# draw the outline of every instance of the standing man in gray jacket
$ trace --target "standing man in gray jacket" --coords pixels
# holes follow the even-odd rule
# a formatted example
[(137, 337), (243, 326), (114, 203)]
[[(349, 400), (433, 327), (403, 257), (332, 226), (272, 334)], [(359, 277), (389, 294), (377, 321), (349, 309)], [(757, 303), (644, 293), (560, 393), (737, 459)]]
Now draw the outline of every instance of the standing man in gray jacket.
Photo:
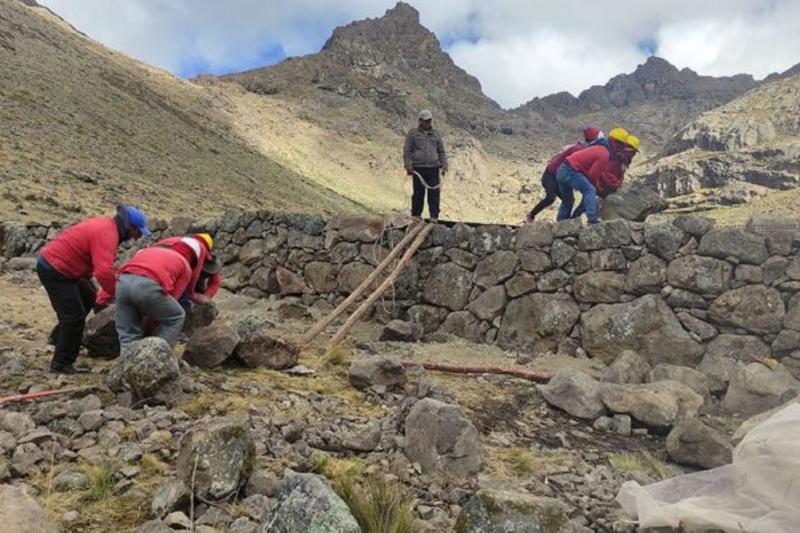
[(432, 220), (437, 220), (439, 216), (440, 196), (440, 174), (445, 175), (448, 169), (448, 164), (444, 144), (440, 133), (432, 127), (433, 114), (427, 110), (422, 110), (419, 115), (419, 122), (417, 127), (409, 131), (406, 137), (404, 148), (404, 164), (407, 174), (412, 176), (413, 187), (412, 206), (412, 217), (421, 217), (424, 206), (425, 192), (427, 188), (429, 213)]

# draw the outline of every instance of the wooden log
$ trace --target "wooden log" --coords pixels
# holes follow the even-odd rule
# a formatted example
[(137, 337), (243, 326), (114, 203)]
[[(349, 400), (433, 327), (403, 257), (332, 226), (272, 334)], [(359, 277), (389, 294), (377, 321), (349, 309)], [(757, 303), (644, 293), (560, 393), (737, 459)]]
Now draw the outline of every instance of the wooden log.
[[(532, 381), (543, 382), (548, 382), (555, 374), (555, 372), (545, 371), (533, 371), (515, 368), (492, 366), (465, 366), (426, 362), (402, 362), (403, 366), (407, 368), (421, 367), (427, 370), (463, 374), (489, 374), (508, 375)], [(585, 372), (593, 377), (597, 378), (600, 376), (593, 372)]]
[(547, 382), (553, 377), (554, 373), (550, 372), (537, 372), (520, 369), (492, 366), (465, 366), (425, 362), (403, 362), (403, 366), (407, 368), (411, 368), (419, 366), (427, 370), (463, 374), (492, 374), (509, 375), (532, 381), (543, 382)]
[(385, 268), (389, 265), (416, 236), (423, 227), (423, 224), (415, 224), (398, 244), (393, 248), (389, 254), (352, 293), (331, 312), (319, 321), (300, 339), (299, 345), (302, 349), (305, 347), (334, 320), (350, 307), (380, 275)]
[(361, 319), (375, 302), (391, 287), (408, 264), (418, 248), (421, 246), (434, 227), (434, 224), (427, 224), (422, 228), (393, 271), (383, 282), (354, 312), (341, 327), (330, 342), (328, 350), (339, 343), (347, 334), (352, 327)]
[(62, 395), (77, 394), (96, 390), (99, 387), (93, 386), (88, 386), (86, 387), (79, 387), (62, 389), (58, 390), (44, 391), (4, 397), (0, 398), (0, 406), (5, 404), (14, 402), (36, 400), (54, 396)]

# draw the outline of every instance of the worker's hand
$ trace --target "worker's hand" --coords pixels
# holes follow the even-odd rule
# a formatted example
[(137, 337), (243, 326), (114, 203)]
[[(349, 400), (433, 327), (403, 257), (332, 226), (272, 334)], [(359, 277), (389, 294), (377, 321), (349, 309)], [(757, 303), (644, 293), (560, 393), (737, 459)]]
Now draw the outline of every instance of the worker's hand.
[(534, 221), (535, 219), (535, 215), (532, 213), (534, 212), (529, 212), (526, 217), (525, 223), (530, 223)]
[(441, 169), (441, 173), (442, 175), (446, 175), (448, 171), (448, 165), (444, 164), (446, 165), (442, 165)]
[(406, 173), (409, 176), (413, 175), (413, 168), (411, 167), (405, 167)]
[(211, 300), (209, 297), (204, 294), (197, 294), (194, 299), (195, 302), (199, 304), (205, 304), (210, 302)]

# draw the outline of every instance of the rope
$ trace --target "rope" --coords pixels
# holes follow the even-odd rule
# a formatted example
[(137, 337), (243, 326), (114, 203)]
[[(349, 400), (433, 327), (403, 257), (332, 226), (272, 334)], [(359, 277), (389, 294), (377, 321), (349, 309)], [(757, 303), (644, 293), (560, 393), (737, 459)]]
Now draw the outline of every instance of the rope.
[[(440, 196), (440, 204), (448, 211), (456, 214), (459, 222), (463, 222), (465, 219), (464, 212), (461, 201), (459, 201), (456, 207), (444, 198)], [(424, 179), (417, 171), (413, 170), (412, 175), (427, 191), (436, 190), (441, 190), (443, 185), (444, 180), (442, 176), (438, 185), (433, 187), (427, 184), (427, 183)], [(403, 189), (406, 196), (410, 196), (411, 192), (408, 189), (407, 181), (403, 180)]]

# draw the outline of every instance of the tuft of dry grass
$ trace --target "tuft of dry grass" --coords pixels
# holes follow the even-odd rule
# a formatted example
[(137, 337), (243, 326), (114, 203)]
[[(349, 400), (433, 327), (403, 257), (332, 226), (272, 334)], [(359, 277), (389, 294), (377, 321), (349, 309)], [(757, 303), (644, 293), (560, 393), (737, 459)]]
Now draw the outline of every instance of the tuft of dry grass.
[(675, 467), (671, 466), (647, 451), (642, 450), (634, 452), (622, 452), (612, 455), (609, 459), (609, 464), (618, 471), (629, 474), (643, 474), (657, 480), (664, 480), (673, 477), (679, 473)]
[(494, 451), (489, 453), (489, 462), (495, 475), (501, 478), (510, 479), (529, 477), (543, 478), (549, 475), (569, 469), (574, 461), (572, 455), (567, 452), (557, 450), (538, 453), (531, 449), (520, 447), (513, 447)]
[(413, 497), (402, 485), (389, 483), (383, 479), (369, 479), (359, 487), (352, 478), (345, 477), (339, 480), (335, 487), (338, 494), (347, 504), (364, 533), (412, 533), (414, 529)]
[(340, 367), (349, 364), (352, 354), (350, 350), (341, 346), (332, 346), (325, 354), (323, 358), (323, 366), (326, 368)]

